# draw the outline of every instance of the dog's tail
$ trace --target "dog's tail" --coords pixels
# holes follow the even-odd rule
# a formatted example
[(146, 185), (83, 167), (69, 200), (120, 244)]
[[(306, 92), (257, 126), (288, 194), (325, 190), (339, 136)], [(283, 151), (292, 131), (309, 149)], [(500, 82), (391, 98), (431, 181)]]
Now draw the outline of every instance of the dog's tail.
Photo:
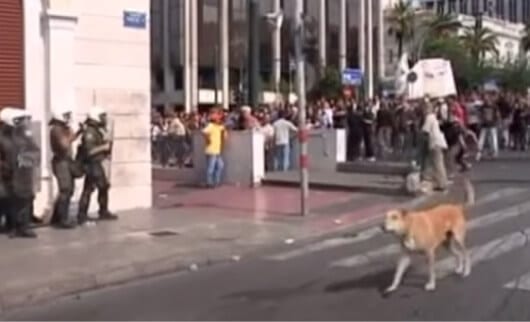
[(470, 179), (466, 176), (462, 176), (463, 185), (465, 194), (465, 201), (464, 206), (467, 207), (471, 206), (475, 204), (475, 190), (473, 185)]

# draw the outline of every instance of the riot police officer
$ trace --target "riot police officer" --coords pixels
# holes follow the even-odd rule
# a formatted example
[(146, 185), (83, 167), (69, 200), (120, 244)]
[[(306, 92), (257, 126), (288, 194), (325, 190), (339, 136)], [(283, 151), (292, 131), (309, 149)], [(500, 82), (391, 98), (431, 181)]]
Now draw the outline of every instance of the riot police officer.
[(52, 119), (49, 124), (50, 126), (50, 144), (53, 155), (52, 162), (52, 170), (57, 181), (59, 193), (54, 205), (52, 220), (52, 224), (58, 228), (68, 229), (76, 227), (69, 219), (69, 210), (71, 199), (75, 189), (75, 178), (79, 176), (74, 172), (76, 164), (73, 158), (72, 144), (79, 135), (80, 131), (74, 134), (70, 124), (72, 116), (72, 111), (68, 109), (57, 109), (52, 112)]
[(0, 113), (0, 119), (4, 125), (4, 129), (0, 146), (0, 159), (3, 165), (3, 180), (7, 183), (10, 208), (8, 214), (10, 217), (10, 237), (35, 238), (36, 234), (29, 227), (32, 214), (32, 206), (35, 195), (35, 169), (38, 165), (40, 161), (40, 152), (32, 137), (30, 128), (31, 116), (24, 110), (8, 108), (10, 109), (3, 109)]
[(83, 189), (79, 205), (78, 221), (81, 225), (88, 221), (88, 210), (92, 193), (97, 188), (98, 192), (99, 216), (99, 220), (116, 220), (117, 216), (111, 213), (108, 208), (110, 183), (110, 160), (112, 144), (107, 127), (107, 113), (100, 107), (92, 107), (89, 111), (87, 119), (84, 124), (81, 145), (77, 157), (84, 165), (86, 172)]
[[(2, 225), (1, 230), (3, 232), (10, 232), (12, 226), (10, 222), (11, 218), (9, 214), (10, 207), (7, 181), (8, 173), (4, 172), (7, 170), (6, 163), (7, 162), (0, 158), (0, 221)], [(8, 131), (9, 126), (0, 121), (0, 148), (4, 147), (3, 141), (7, 138), (4, 134), (4, 131)], [(6, 107), (2, 109), (4, 110), (4, 116), (9, 111), (10, 107)], [(3, 151), (0, 151), (0, 156), (4, 155)]]

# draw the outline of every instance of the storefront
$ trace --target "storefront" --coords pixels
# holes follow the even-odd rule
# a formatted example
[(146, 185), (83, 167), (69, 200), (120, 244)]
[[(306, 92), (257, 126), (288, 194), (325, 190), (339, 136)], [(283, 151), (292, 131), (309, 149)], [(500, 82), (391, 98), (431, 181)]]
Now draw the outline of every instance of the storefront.
[[(150, 0), (119, 0), (94, 2), (82, 0), (1, 0), (0, 5), (0, 105), (13, 105), (24, 106), (40, 124), (40, 143), (42, 147), (42, 189), (36, 200), (37, 216), (49, 212), (56, 193), (55, 183), (50, 168), (50, 156), (47, 125), (53, 106), (70, 106), (74, 111), (76, 122), (82, 121), (91, 105), (98, 105), (107, 109), (115, 123), (112, 171), (111, 207), (117, 211), (151, 206), (151, 168), (149, 131), (151, 98), (150, 94), (149, 29), (148, 17)], [(80, 193), (82, 182), (76, 184), (76, 197)]]

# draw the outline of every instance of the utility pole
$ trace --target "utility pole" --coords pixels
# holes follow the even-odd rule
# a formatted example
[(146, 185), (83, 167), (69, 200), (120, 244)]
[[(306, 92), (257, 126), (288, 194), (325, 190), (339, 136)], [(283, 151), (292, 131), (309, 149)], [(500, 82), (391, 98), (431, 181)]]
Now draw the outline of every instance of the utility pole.
[(259, 0), (249, 0), (248, 3), (249, 16), (248, 22), (249, 26), (248, 39), (248, 66), (248, 102), (251, 108), (255, 109), (258, 107), (260, 99), (260, 38), (259, 27), (260, 21), (259, 4)]
[(305, 77), (305, 62), (303, 50), (304, 34), (304, 0), (296, 0), (295, 17), (295, 49), (297, 94), (299, 106), (299, 146), (300, 153), (299, 157), (301, 198), (301, 215), (305, 217), (308, 213), (307, 203), (309, 191), (308, 157), (308, 152), (307, 141), (308, 137), (306, 121), (306, 100)]

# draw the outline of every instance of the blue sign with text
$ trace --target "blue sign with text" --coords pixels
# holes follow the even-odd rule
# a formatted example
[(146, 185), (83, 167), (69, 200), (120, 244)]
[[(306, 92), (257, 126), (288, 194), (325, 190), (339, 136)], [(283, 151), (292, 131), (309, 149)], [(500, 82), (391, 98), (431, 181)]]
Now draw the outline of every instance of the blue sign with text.
[(124, 27), (131, 28), (140, 29), (144, 29), (146, 28), (147, 20), (146, 13), (142, 12), (130, 11), (124, 11), (123, 14), (123, 23)]
[(361, 70), (359, 69), (345, 69), (342, 73), (342, 84), (345, 85), (352, 85), (357, 86), (362, 84), (363, 74)]

